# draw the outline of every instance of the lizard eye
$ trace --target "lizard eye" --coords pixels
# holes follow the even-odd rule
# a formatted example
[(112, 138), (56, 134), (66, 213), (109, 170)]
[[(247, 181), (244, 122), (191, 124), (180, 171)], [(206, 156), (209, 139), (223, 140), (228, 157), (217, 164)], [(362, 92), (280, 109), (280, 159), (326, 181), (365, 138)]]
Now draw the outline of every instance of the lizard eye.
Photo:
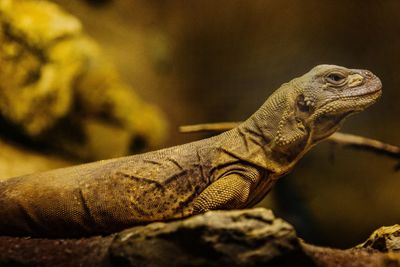
[(343, 74), (335, 72), (334, 73), (330, 73), (330, 74), (325, 77), (327, 78), (325, 78), (327, 82), (332, 84), (335, 85), (341, 85), (346, 79), (346, 78)]

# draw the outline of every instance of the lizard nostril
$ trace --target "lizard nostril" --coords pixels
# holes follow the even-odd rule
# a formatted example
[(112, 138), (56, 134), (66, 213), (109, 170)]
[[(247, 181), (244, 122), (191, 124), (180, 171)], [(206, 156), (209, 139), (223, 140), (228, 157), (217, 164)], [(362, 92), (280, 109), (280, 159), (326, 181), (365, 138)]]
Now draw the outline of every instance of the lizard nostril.
[(369, 71), (365, 71), (364, 73), (365, 77), (370, 78), (374, 77), (373, 76), (373, 74)]

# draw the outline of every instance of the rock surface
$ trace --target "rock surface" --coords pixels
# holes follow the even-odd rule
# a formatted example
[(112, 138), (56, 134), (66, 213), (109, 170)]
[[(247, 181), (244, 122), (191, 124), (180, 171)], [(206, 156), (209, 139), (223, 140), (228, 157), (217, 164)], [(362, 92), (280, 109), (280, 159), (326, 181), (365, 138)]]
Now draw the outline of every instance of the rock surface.
[(140, 152), (145, 148), (154, 148), (162, 143), (166, 134), (166, 120), (163, 114), (157, 107), (142, 100), (131, 86), (121, 79), (116, 68), (105, 56), (98, 44), (84, 33), (81, 23), (77, 18), (66, 12), (57, 5), (47, 1), (25, 0), (1, 0), (0, 5), (0, 124), (1, 134), (15, 141), (16, 135), (26, 143), (33, 143), (38, 146), (45, 146), (83, 160), (92, 160), (110, 158)]
[(271, 211), (260, 208), (252, 210), (224, 211), (213, 211), (200, 216), (195, 216), (185, 220), (168, 223), (156, 223), (146, 226), (129, 229), (118, 234), (111, 247), (110, 254), (112, 260), (116, 265), (129, 266), (169, 266), (172, 262), (176, 266), (251, 266), (270, 263), (297, 253), (300, 249), (300, 245), (292, 226), (280, 219), (276, 219)]
[(102, 266), (106, 267), (119, 266), (294, 266), (298, 267), (307, 266), (341, 267), (370, 266), (400, 266), (400, 253), (392, 252), (387, 253), (368, 248), (359, 248), (343, 250), (320, 247), (306, 244), (299, 240), (292, 226), (280, 219), (274, 217), (272, 211), (261, 208), (236, 211), (214, 211), (182, 220), (165, 223), (154, 223), (144, 226), (139, 226), (128, 229), (117, 234), (104, 237), (95, 237), (79, 239), (40, 239), (5, 237), (0, 237), (0, 266)]
[(358, 246), (360, 248), (372, 248), (384, 252), (390, 251), (393, 252), (400, 251), (400, 225), (396, 224), (397, 225), (382, 227), (373, 232), (369, 238), (363, 243)]

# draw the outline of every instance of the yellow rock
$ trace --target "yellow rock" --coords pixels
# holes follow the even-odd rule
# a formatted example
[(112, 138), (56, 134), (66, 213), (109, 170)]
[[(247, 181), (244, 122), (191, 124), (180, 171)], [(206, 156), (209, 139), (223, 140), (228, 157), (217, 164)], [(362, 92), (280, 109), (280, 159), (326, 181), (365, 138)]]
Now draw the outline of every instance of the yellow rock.
[[(83, 33), (79, 20), (60, 9), (56, 4), (45, 1), (25, 0), (1, 0), (0, 5), (0, 84), (0, 114), (29, 139), (66, 152), (75, 156), (82, 156), (86, 159), (95, 159), (129, 153), (135, 150), (135, 140), (141, 140), (141, 146), (157, 146), (163, 141), (166, 134), (166, 121), (158, 108), (141, 100), (134, 92), (132, 88), (121, 80), (114, 66), (104, 57), (98, 45)], [(119, 129), (108, 138), (121, 138), (126, 141), (117, 154), (111, 142), (98, 147), (98, 151), (93, 145), (94, 141), (90, 139), (102, 134), (107, 127), (85, 127), (85, 121), (100, 121), (105, 125), (109, 124)], [(79, 134), (79, 138), (70, 138), (73, 134)]]

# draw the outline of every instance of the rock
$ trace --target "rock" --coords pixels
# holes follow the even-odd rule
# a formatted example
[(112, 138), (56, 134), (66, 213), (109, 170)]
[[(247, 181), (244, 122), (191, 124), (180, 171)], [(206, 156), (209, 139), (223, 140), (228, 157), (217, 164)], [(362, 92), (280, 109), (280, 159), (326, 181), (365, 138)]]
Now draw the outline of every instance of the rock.
[(45, 2), (4, 0), (0, 2), (0, 49), (1, 53), (0, 60), (1, 67), (0, 74), (0, 114), (27, 135), (33, 137), (39, 136), (46, 130), (53, 126), (59, 119), (67, 114), (73, 101), (73, 93), (71, 89), (74, 78), (80, 71), (82, 63), (79, 59), (70, 57), (58, 58), (53, 56), (53, 45), (57, 45), (62, 40), (81, 32), (81, 24), (77, 19), (61, 11), (56, 5)]
[(139, 226), (128, 229), (119, 233), (104, 237), (100, 236), (77, 239), (50, 239), (10, 237), (0, 237), (0, 266), (60, 266), (94, 266), (98, 267), (163, 266), (230, 266), (237, 267), (241, 266), (308, 267), (400, 267), (400, 252), (381, 252), (375, 249), (367, 248), (348, 249), (344, 250), (321, 247), (304, 243), (298, 239), (292, 226), (280, 219), (274, 217), (272, 211), (261, 208), (243, 210), (227, 211), (213, 211), (181, 220), (163, 223), (152, 223), (145, 226)]
[(307, 258), (301, 256), (301, 248), (295, 232), (292, 226), (280, 219), (275, 218), (272, 211), (260, 208), (249, 210), (225, 211), (212, 211), (183, 220), (167, 223), (155, 223), (145, 226), (132, 228), (118, 234), (110, 249), (111, 261), (117, 266), (226, 266), (257, 266), (263, 264), (270, 264), (279, 262), (291, 257), (298, 258), (297, 266), (301, 266), (301, 262), (307, 262)]
[(29, 267), (38, 266), (45, 267), (68, 266), (103, 267), (110, 267), (108, 257), (108, 250), (109, 246), (112, 241), (112, 236), (106, 237), (95, 237), (80, 239), (40, 239), (22, 238), (0, 237), (0, 267), (6, 267), (25, 266)]
[(384, 252), (400, 252), (400, 224), (395, 225), (382, 227), (374, 231), (367, 240), (363, 243), (357, 246), (359, 248), (372, 248)]
[(310, 266), (327, 267), (400, 267), (400, 253), (383, 253), (376, 250), (367, 249), (363, 248), (359, 249), (337, 249), (324, 247), (320, 247), (313, 245), (306, 244), (302, 244), (303, 250), (312, 260), (313, 264)]
[[(0, 125), (1, 133), (19, 141), (23, 139), (26, 143), (49, 147), (82, 160), (92, 160), (108, 158), (140, 152), (144, 149), (155, 148), (163, 142), (166, 135), (166, 121), (164, 115), (157, 107), (142, 100), (135, 92), (133, 88), (121, 79), (114, 65), (107, 59), (97, 43), (85, 34), (79, 20), (63, 10), (57, 5), (48, 1), (26, 0), (0, 0)], [(115, 142), (105, 142), (102, 147), (93, 145), (98, 135), (107, 140), (120, 140), (116, 149)], [(97, 126), (91, 128), (87, 123)]]

